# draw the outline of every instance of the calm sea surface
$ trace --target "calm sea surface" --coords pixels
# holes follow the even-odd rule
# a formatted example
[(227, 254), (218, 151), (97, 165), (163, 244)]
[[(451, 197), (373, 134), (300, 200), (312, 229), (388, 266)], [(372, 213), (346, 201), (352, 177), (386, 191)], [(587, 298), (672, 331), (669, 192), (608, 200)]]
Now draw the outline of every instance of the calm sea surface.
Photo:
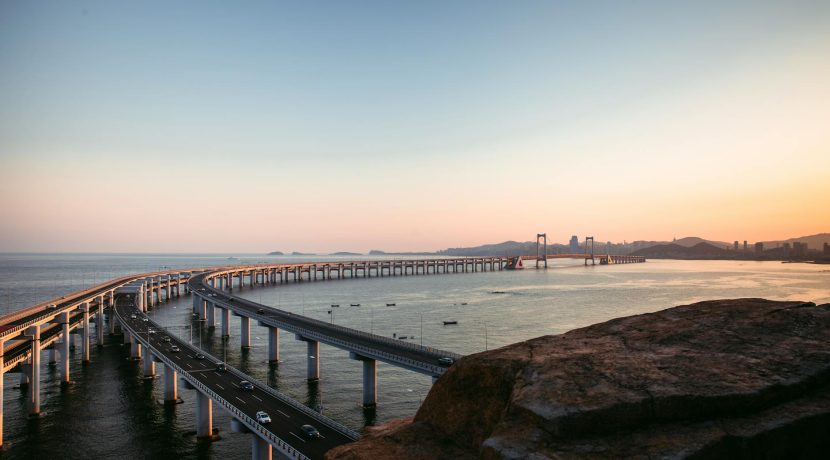
[[(556, 334), (616, 317), (648, 312), (707, 299), (750, 297), (830, 303), (830, 266), (770, 262), (653, 260), (643, 264), (585, 267), (579, 262), (558, 262), (551, 269), (327, 281), (234, 291), (247, 298), (288, 311), (387, 336), (406, 336), (407, 340), (464, 354), (473, 353), (542, 335)], [(195, 394), (179, 387), (184, 403), (169, 409), (155, 403), (162, 397), (162, 380), (146, 381), (141, 378), (140, 363), (126, 360), (127, 351), (115, 339), (102, 348), (92, 348), (91, 366), (80, 365), (80, 348), (71, 364), (73, 385), (63, 390), (57, 383), (59, 374), (42, 359), (42, 416), (30, 420), (26, 415), (17, 372), (4, 375), (4, 458), (250, 458), (250, 436), (229, 432), (230, 417), (217, 407), (213, 420), (222, 440), (205, 444), (195, 442)], [(305, 379), (305, 344), (284, 332), (281, 337), (281, 362), (277, 365), (266, 364), (267, 337), (263, 328), (252, 327), (252, 349), (240, 351), (238, 318), (233, 317), (232, 337), (225, 347), (214, 332), (191, 320), (188, 296), (153, 310), (153, 318), (181, 337), (190, 338), (209, 352), (304, 403), (353, 428), (413, 415), (430, 388), (430, 378), (380, 363), (378, 367), (379, 406), (370, 412), (361, 407), (361, 363), (349, 360), (346, 352), (321, 344), (321, 382), (309, 385)], [(295, 262), (298, 258), (251, 255), (124, 255), (0, 254), (0, 315), (126, 274), (164, 269), (265, 262)], [(332, 260), (336, 257), (305, 257), (301, 260)], [(459, 321), (457, 326), (443, 326), (443, 320)]]

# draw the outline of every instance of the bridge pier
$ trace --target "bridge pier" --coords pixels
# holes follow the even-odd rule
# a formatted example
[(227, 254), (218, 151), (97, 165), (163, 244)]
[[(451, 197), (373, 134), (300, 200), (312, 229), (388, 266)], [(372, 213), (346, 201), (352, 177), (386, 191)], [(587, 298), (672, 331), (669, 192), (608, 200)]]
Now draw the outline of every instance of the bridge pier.
[(104, 335), (104, 298), (102, 294), (99, 302), (97, 311), (96, 320), (97, 347), (103, 347)]
[(55, 345), (54, 345), (49, 348), (49, 354), (48, 365), (51, 366), (55, 365), (57, 362), (57, 349)]
[(272, 460), (272, 446), (266, 441), (259, 436), (253, 433), (252, 438), (252, 460)]
[(240, 316), (241, 330), (241, 348), (245, 349), (249, 349), (251, 347), (250, 342), (250, 319), (246, 316)]
[(215, 315), (216, 305), (210, 301), (207, 305), (207, 324), (208, 328), (215, 328), (216, 323), (216, 319)]
[(165, 404), (174, 404), (178, 402), (177, 389), (177, 372), (170, 365), (164, 364), (165, 371), (164, 384), (164, 400)]
[(197, 390), (196, 417), (196, 424), (197, 438), (207, 439), (211, 438), (213, 434), (212, 423), (212, 399), (200, 391)]
[(307, 344), (307, 381), (316, 381), (320, 379), (320, 357), (319, 355), (320, 345), (318, 341), (306, 340)]
[(69, 312), (62, 312), (59, 317), (59, 322), (62, 326), (61, 360), (61, 384), (66, 385), (70, 384), (69, 358), (71, 339), (69, 327)]
[(148, 350), (146, 354), (144, 355), (143, 360), (143, 373), (145, 378), (155, 378), (155, 358), (152, 353)]
[(28, 327), (26, 335), (30, 336), (31, 344), (31, 351), (30, 366), (28, 370), (28, 381), (27, 408), (29, 415), (39, 415), (40, 411), (40, 353), (41, 349), (40, 342), (40, 325), (36, 324)]
[(268, 361), (272, 363), (279, 361), (279, 342), (280, 332), (279, 328), (272, 327), (268, 327)]
[(85, 302), (81, 304), (81, 309), (83, 312), (83, 319), (82, 348), (82, 352), (83, 356), (82, 359), (84, 364), (89, 363), (90, 359), (90, 340), (89, 327), (89, 304)]
[(363, 366), (363, 407), (375, 407), (377, 404), (377, 360), (362, 356), (352, 352), (350, 354), (350, 358), (356, 360), (361, 361)]
[(230, 310), (227, 308), (222, 308), (220, 314), (221, 314), (222, 332), (222, 337), (230, 337)]
[(139, 341), (137, 339), (133, 338), (131, 342), (131, 359), (136, 360), (140, 359), (142, 355), (141, 345)]

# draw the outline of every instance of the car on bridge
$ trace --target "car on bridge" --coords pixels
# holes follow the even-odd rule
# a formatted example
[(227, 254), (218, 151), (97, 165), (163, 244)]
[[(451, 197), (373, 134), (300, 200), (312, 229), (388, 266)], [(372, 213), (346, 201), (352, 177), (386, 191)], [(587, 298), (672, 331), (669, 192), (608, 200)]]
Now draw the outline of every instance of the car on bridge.
[(227, 370), (227, 366), (226, 365), (224, 362), (220, 362), (216, 364), (216, 371), (222, 373), (223, 373)]
[(173, 352), (180, 352), (180, 348), (178, 346), (174, 345), (172, 345), (170, 350)]
[(262, 411), (258, 411), (255, 417), (257, 421), (261, 424), (266, 424), (271, 423), (271, 419), (269, 415), (266, 412)]
[(302, 424), (301, 429), (305, 437), (311, 439), (316, 439), (321, 437), (321, 435), (317, 429), (314, 426), (310, 425), (303, 425)]
[(254, 387), (254, 385), (250, 382), (246, 380), (242, 380), (239, 385), (240, 389), (246, 391), (253, 391)]
[(201, 360), (205, 359), (205, 355), (200, 353), (198, 353), (195, 355), (195, 359), (200, 360)]
[(449, 366), (453, 364), (454, 363), (454, 359), (450, 357), (442, 357), (438, 359), (438, 363), (443, 366)]

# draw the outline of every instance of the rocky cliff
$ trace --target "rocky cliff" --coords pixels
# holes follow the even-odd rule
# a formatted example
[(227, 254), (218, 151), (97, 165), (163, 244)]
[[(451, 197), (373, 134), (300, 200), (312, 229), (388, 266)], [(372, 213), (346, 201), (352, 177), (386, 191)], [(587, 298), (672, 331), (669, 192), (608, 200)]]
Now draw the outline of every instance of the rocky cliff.
[(822, 458), (830, 449), (830, 306), (801, 302), (774, 302), (758, 298), (702, 302), (653, 313), (616, 319), (555, 336), (546, 336), (462, 358), (436, 382), (414, 419), (398, 421), (372, 429), (358, 442), (331, 450), (326, 459), (414, 459), (465, 458), (505, 459), (657, 457), (688, 458)]

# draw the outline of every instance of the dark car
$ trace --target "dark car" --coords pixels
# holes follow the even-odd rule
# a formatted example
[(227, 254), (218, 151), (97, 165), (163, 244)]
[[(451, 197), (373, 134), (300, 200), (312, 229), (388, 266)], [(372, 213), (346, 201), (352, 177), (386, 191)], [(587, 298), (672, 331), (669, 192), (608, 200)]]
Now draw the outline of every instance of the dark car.
[(443, 366), (449, 366), (453, 364), (454, 363), (454, 359), (449, 357), (442, 357), (438, 359), (438, 363)]
[(170, 342), (171, 340), (172, 339), (168, 336), (164, 336), (162, 340), (165, 342)]
[(196, 359), (199, 360), (205, 359), (205, 355), (200, 353), (197, 353), (195, 356)]
[(258, 309), (257, 312), (257, 314), (264, 314), (265, 312), (265, 310), (263, 309)]
[(321, 435), (317, 429), (314, 426), (310, 425), (303, 425), (302, 424), (301, 429), (305, 437), (311, 439), (316, 439), (321, 437)]
[(220, 362), (216, 364), (216, 371), (222, 373), (224, 373), (227, 369), (226, 365), (224, 362)]
[(241, 381), (239, 385), (241, 390), (248, 391), (253, 391), (254, 387), (254, 386), (251, 382), (244, 380), (242, 381)]

